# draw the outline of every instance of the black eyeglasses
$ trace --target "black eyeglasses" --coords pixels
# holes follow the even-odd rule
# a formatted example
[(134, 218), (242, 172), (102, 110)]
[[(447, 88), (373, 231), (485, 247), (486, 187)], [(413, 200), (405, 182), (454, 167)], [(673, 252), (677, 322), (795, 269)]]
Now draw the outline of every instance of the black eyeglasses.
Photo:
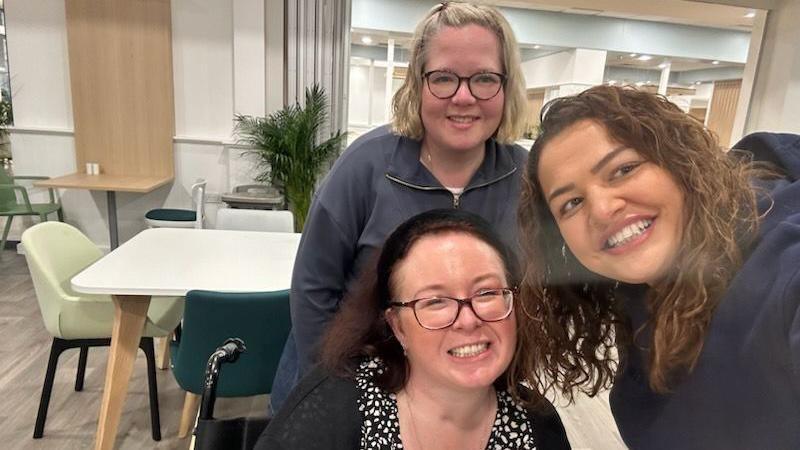
[(484, 322), (495, 322), (505, 319), (511, 314), (513, 307), (514, 290), (506, 288), (483, 290), (469, 297), (461, 299), (441, 296), (417, 299), (405, 302), (390, 302), (389, 306), (402, 307), (408, 307), (413, 309), (417, 322), (424, 328), (431, 330), (436, 330), (449, 327), (456, 321), (463, 306), (468, 305), (476, 316)]
[(472, 96), (480, 100), (488, 100), (496, 96), (505, 84), (506, 76), (500, 73), (488, 72), (482, 72), (474, 74), (468, 77), (461, 77), (454, 73), (442, 70), (437, 70), (424, 73), (423, 76), (427, 81), (428, 88), (432, 95), (440, 99), (448, 99), (454, 96), (460, 87), (463, 81), (467, 81), (467, 85)]

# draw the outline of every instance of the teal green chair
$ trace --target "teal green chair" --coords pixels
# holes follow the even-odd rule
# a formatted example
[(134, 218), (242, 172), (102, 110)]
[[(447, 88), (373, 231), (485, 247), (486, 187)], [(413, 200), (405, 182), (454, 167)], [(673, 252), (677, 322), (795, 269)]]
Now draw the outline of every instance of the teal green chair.
[[(42, 438), (59, 355), (69, 348), (80, 348), (80, 352), (75, 387), (76, 392), (82, 390), (89, 347), (110, 346), (115, 309), (110, 296), (82, 294), (72, 290), (70, 282), (71, 278), (100, 258), (103, 254), (89, 239), (73, 226), (59, 222), (44, 222), (28, 229), (21, 235), (28, 265), (45, 327), (53, 337), (33, 438)], [(153, 440), (161, 440), (158, 405), (153, 337), (168, 336), (181, 320), (183, 309), (183, 298), (176, 298), (154, 298), (149, 308), (140, 347), (146, 355), (150, 400), (152, 434)]]
[(205, 214), (205, 197), (206, 181), (203, 179), (199, 179), (191, 186), (191, 191), (193, 210), (161, 208), (149, 210), (145, 216), (145, 222), (149, 228), (190, 228), (203, 229)]
[[(38, 176), (12, 176), (8, 174), (0, 167), (0, 217), (6, 217), (6, 221), (2, 236), (0, 239), (0, 250), (3, 250), (11, 227), (12, 221), (15, 216), (38, 216), (42, 222), (46, 221), (48, 215), (55, 212), (57, 214), (58, 220), (63, 222), (63, 214), (61, 206), (52, 188), (48, 188), (49, 194), (49, 203), (31, 203), (29, 197), (28, 192), (26, 187), (15, 182), (19, 180), (27, 180), (31, 181), (48, 179), (48, 177)], [(22, 200), (18, 202), (17, 192)]]
[(250, 293), (229, 293), (195, 290), (187, 293), (182, 330), (173, 342), (170, 354), (172, 371), (178, 384), (187, 392), (179, 430), (179, 437), (187, 437), (197, 412), (197, 405), (204, 386), (204, 374), (209, 357), (222, 342), (229, 338), (238, 338), (244, 341), (247, 350), (235, 364), (226, 366), (224, 374), (217, 385), (216, 392), (217, 397), (243, 397), (270, 393), (279, 359), (291, 326), (289, 307), (289, 291)]

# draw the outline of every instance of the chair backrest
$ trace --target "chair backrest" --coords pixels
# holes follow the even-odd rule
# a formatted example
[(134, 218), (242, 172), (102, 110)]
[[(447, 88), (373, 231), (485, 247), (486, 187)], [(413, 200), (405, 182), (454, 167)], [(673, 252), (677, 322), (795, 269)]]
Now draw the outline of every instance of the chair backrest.
[(72, 290), (70, 283), (71, 278), (101, 257), (102, 253), (87, 237), (76, 228), (64, 222), (42, 222), (24, 231), (21, 240), (25, 248), (25, 254), (31, 275), (36, 295), (39, 303), (46, 329), (54, 336), (60, 337), (59, 314), (68, 298), (82, 296)]
[(217, 212), (216, 228), (228, 230), (282, 232), (286, 232), (290, 233), (294, 231), (294, 219), (291, 211), (285, 210), (264, 210), (246, 209), (220, 208)]
[(202, 229), (205, 215), (205, 191), (207, 182), (203, 179), (198, 179), (192, 186), (191, 191), (193, 207), (196, 212), (196, 219), (195, 228)]
[[(17, 201), (15, 191), (10, 188), (0, 188), (0, 212), (9, 210), (13, 207), (17, 205)], [(0, 185), (7, 184), (14, 184), (13, 178), (0, 166)]]
[(235, 397), (265, 394), (270, 392), (277, 365), (291, 326), (289, 308), (289, 291), (250, 293), (226, 293), (195, 290), (187, 293), (182, 330), (179, 343), (172, 351), (173, 373), (180, 386), (185, 390), (199, 395), (202, 391), (204, 373), (209, 356), (226, 338), (237, 337), (244, 341), (247, 349), (236, 363), (224, 366), (217, 388), (217, 397)]

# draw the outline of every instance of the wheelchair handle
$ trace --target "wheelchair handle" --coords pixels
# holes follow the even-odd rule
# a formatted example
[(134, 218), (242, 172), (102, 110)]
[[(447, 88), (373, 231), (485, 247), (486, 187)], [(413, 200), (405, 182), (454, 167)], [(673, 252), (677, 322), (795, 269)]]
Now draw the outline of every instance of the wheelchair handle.
[(212, 354), (208, 361), (205, 373), (205, 378), (199, 414), (199, 419), (212, 419), (216, 395), (216, 387), (222, 363), (232, 363), (236, 361), (242, 353), (246, 351), (245, 343), (240, 338), (229, 338), (218, 348)]

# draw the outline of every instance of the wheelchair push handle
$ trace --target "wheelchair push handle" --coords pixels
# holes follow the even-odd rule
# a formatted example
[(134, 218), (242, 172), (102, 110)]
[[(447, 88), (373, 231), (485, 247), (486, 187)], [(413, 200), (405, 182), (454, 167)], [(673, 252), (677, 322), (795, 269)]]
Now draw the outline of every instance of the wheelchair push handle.
[(199, 414), (200, 419), (213, 419), (214, 404), (216, 399), (216, 387), (222, 363), (232, 363), (237, 361), (240, 355), (246, 351), (246, 347), (244, 341), (238, 338), (228, 338), (224, 343), (213, 352), (208, 361), (206, 368), (200, 409)]

